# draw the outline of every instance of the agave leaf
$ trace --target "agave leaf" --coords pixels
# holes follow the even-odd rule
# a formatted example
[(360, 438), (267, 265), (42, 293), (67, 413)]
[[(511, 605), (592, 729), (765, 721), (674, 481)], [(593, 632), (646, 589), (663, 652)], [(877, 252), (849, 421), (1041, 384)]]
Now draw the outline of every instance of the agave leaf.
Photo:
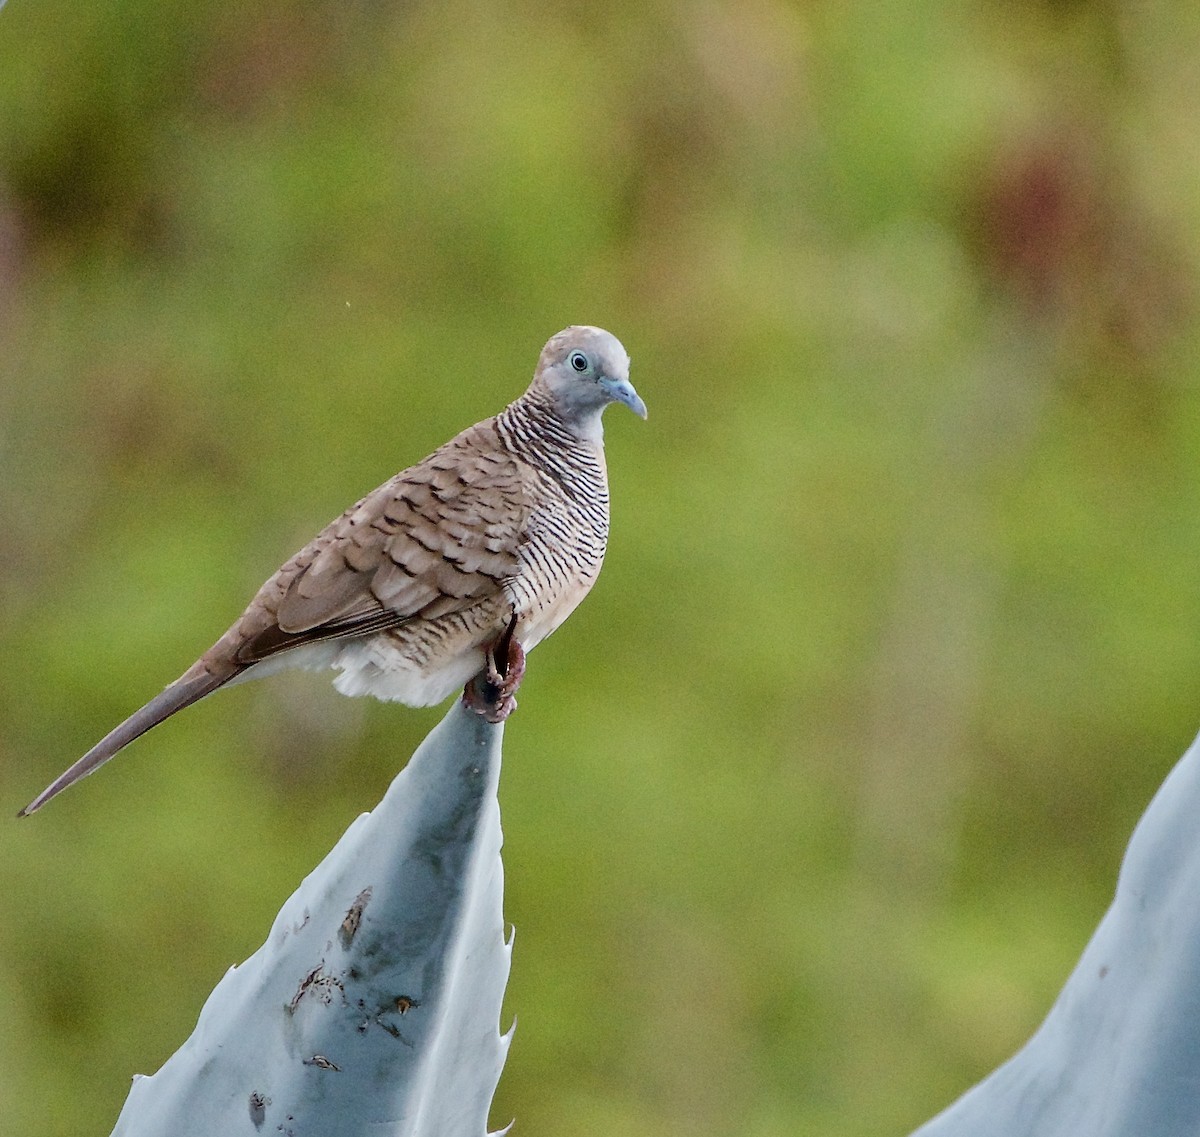
[(294, 1137), (347, 1137), (364, 1134), (410, 1137), (482, 1137), (511, 1034), (501, 1036), (497, 1025), (512, 952), (503, 929), (500, 815), (497, 797), (503, 727), (486, 723), (457, 703), (416, 752), (374, 811), (359, 818), (283, 906), (264, 945), (246, 962), (228, 972), (210, 995), (192, 1035), (155, 1075), (135, 1079), (113, 1137), (208, 1137), (282, 1133)]
[(1171, 772), (1138, 824), (1126, 852), (1114, 900), (1044, 1023), (1021, 1051), (920, 1130), (913, 1137), (1181, 1137), (1200, 1134), (1200, 738)]

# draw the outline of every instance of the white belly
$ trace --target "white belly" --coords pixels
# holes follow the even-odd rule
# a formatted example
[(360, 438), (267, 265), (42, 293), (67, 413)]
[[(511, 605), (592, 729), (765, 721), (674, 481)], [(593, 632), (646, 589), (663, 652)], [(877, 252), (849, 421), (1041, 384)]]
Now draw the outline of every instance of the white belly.
[(461, 688), (476, 674), (487, 666), (483, 648), (463, 651), (434, 665), (429, 662), (418, 664), (386, 637), (377, 636), (367, 640), (351, 641), (344, 644), (331, 665), (342, 673), (334, 680), (335, 689), (348, 696), (370, 695), (383, 701), (398, 701), (410, 706), (434, 706)]
[[(284, 670), (297, 669), (318, 671), (333, 668), (341, 673), (334, 679), (334, 687), (341, 693), (350, 696), (370, 695), (382, 701), (396, 701), (412, 706), (431, 706), (441, 702), (487, 666), (483, 648), (464, 636), (464, 642), (453, 645), (455, 649), (427, 658), (418, 645), (399, 643), (387, 635), (378, 634), (368, 638), (333, 640), (311, 644), (283, 652), (249, 668), (231, 681), (231, 685), (268, 676)], [(488, 637), (488, 643), (498, 635), (498, 631)]]

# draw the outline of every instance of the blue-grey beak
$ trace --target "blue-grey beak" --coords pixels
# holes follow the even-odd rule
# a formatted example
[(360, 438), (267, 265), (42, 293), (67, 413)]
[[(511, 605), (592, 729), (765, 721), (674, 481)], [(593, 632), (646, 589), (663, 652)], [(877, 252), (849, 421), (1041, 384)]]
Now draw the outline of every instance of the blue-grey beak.
[(641, 418), (647, 419), (647, 408), (628, 379), (619, 380), (603, 379), (601, 384), (612, 400), (623, 403)]

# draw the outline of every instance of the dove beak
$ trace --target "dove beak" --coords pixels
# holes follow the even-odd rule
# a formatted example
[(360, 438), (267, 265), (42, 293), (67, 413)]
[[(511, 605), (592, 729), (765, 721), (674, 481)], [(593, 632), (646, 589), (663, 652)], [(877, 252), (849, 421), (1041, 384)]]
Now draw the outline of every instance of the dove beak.
[(647, 408), (630, 382), (626, 379), (619, 380), (607, 380), (602, 384), (612, 400), (622, 403), (643, 419), (647, 419)]

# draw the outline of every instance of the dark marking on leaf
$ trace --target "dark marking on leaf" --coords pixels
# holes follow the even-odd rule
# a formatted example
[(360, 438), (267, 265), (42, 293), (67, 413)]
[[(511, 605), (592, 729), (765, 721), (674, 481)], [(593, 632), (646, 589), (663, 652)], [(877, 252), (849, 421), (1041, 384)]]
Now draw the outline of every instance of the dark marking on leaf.
[(366, 907), (372, 896), (372, 887), (368, 886), (357, 895), (347, 912), (340, 926), (339, 935), (343, 948), (348, 949), (360, 927)]
[(319, 1054), (315, 1054), (310, 1058), (303, 1060), (303, 1064), (313, 1066), (323, 1070), (335, 1072), (340, 1072), (342, 1068), (323, 1055)]

